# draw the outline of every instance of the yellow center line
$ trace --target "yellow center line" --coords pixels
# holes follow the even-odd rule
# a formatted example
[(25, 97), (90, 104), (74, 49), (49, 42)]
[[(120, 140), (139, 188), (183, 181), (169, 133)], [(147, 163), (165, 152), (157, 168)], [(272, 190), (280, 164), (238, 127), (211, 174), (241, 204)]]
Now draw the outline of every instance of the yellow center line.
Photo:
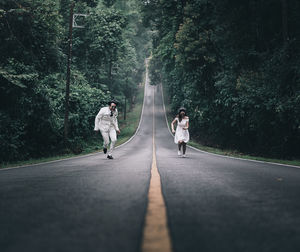
[(167, 223), (166, 209), (165, 204), (162, 193), (161, 184), (161, 179), (158, 170), (156, 162), (155, 136), (155, 128), (154, 105), (154, 94), (153, 96), (153, 154), (150, 183), (148, 195), (148, 204), (143, 235), (142, 248), (142, 252), (171, 252), (172, 250), (171, 242), (168, 228)]

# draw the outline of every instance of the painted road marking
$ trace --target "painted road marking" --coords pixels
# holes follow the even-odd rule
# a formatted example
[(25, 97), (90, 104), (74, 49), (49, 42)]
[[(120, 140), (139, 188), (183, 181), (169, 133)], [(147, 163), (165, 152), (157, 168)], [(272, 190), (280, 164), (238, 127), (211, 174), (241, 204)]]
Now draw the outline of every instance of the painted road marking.
[(172, 250), (171, 242), (168, 228), (167, 223), (166, 207), (162, 193), (161, 184), (161, 179), (158, 170), (156, 162), (155, 136), (155, 128), (154, 105), (154, 93), (153, 96), (153, 154), (150, 183), (148, 195), (148, 204), (143, 235), (142, 248), (142, 252), (171, 252)]

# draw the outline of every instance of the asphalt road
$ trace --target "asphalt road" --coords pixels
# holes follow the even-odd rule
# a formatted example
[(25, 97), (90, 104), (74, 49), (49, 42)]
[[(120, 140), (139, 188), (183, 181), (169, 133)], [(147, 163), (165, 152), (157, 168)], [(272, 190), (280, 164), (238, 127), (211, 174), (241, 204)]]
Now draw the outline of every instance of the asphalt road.
[(79, 251), (86, 252), (91, 251), (112, 252), (127, 251), (132, 252), (140, 250), (146, 209), (152, 159), (153, 113), (153, 95), (155, 102), (155, 135), (157, 166), (161, 176), (162, 189), (167, 209), (168, 224), (174, 251), (283, 251), (300, 251), (300, 168), (290, 167), (228, 158), (188, 149), (188, 158), (178, 158), (176, 147), (166, 125), (160, 87), (152, 87), (146, 84), (144, 111), (138, 134), (130, 142), (115, 150), (113, 160), (109, 160), (101, 153), (84, 157), (23, 168), (0, 170), (0, 252), (17, 251)]
[[(166, 202), (169, 225), (174, 251), (190, 252), (195, 251), (230, 251), (253, 252), (268, 251), (293, 252), (300, 251), (300, 168), (229, 158), (197, 151), (189, 148), (187, 152), (187, 158), (178, 158), (174, 143), (166, 126), (165, 117), (162, 104), (162, 99), (157, 98), (156, 103), (156, 143), (157, 165), (161, 174), (163, 194)], [(158, 88), (156, 97), (160, 97), (160, 89)]]

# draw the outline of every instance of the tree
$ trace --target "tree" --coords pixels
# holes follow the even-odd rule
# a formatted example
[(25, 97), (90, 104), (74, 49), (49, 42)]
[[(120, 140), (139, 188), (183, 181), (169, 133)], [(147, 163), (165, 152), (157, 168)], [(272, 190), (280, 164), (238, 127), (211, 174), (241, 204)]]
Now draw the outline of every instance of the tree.
[[(0, 0), (0, 139), (0, 161), (9, 161), (20, 160), (32, 157), (48, 156), (68, 151), (63, 144), (63, 132), (64, 102), (68, 37), (68, 22), (71, 0), (29, 0), (7, 1)], [(75, 2), (74, 13), (89, 14), (84, 21), (85, 29), (73, 29), (73, 53), (70, 83), (69, 145), (72, 152), (79, 153), (82, 149), (82, 143), (87, 142), (92, 138), (95, 113), (112, 97), (126, 97), (132, 106), (137, 86), (142, 79), (143, 63), (147, 50), (148, 32), (142, 24), (137, 0), (121, 1), (80, 0)]]
[(176, 113), (179, 106), (187, 107), (192, 125), (191, 130), (192, 136), (209, 145), (239, 149), (241, 151), (270, 156), (283, 157), (300, 156), (296, 142), (300, 140), (299, 123), (299, 77), (299, 47), (296, 43), (299, 39), (300, 17), (299, 19), (300, 7), (299, 2), (292, 0), (288, 2), (271, 0), (263, 1), (257, 0), (245, 1), (228, 0), (224, 1), (210, 0), (173, 1), (169, 0), (154, 1), (142, 1), (144, 17), (144, 23), (150, 26), (153, 31), (153, 55), (150, 65), (150, 74), (153, 85), (161, 82), (168, 87), (171, 98), (172, 113)]

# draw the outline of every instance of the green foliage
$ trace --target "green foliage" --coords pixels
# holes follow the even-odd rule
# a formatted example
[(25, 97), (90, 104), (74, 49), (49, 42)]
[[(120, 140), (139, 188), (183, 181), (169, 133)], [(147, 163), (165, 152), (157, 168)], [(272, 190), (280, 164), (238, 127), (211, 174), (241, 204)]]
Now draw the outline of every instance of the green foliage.
[[(266, 1), (251, 0), (246, 2), (240, 1), (195, 0), (187, 1), (182, 1), (160, 0), (162, 1), (141, 1), (143, 6), (144, 20), (153, 30), (153, 56), (150, 65), (152, 84), (163, 82), (168, 87), (171, 98), (171, 108), (175, 115), (179, 106), (186, 106), (191, 120), (191, 132), (193, 137), (208, 145), (226, 148), (236, 148), (245, 152), (280, 157), (299, 157), (300, 127), (299, 99), (300, 89), (299, 77), (300, 53), (299, 49), (300, 29), (300, 4), (295, 0), (288, 1), (288, 9), (284, 10), (281, 1), (270, 0)], [(288, 21), (286, 26), (282, 21), (285, 17)]]
[[(66, 151), (62, 140), (64, 125), (65, 102), (66, 64), (68, 44), (68, 29), (71, 0), (29, 0), (7, 1), (0, 0), (0, 140), (0, 161), (13, 161), (58, 154)], [(81, 0), (75, 2), (74, 13), (89, 14), (86, 18), (82, 19), (84, 29), (73, 28), (72, 66), (71, 73), (69, 125), (69, 145), (74, 153), (80, 153), (86, 141), (90, 141), (93, 135), (94, 119), (99, 110), (112, 96), (121, 98), (126, 97), (130, 107), (134, 100), (144, 67), (143, 63), (149, 44), (145, 43), (148, 39), (147, 30), (143, 27), (139, 9), (139, 4), (136, 0), (122, 1)]]

